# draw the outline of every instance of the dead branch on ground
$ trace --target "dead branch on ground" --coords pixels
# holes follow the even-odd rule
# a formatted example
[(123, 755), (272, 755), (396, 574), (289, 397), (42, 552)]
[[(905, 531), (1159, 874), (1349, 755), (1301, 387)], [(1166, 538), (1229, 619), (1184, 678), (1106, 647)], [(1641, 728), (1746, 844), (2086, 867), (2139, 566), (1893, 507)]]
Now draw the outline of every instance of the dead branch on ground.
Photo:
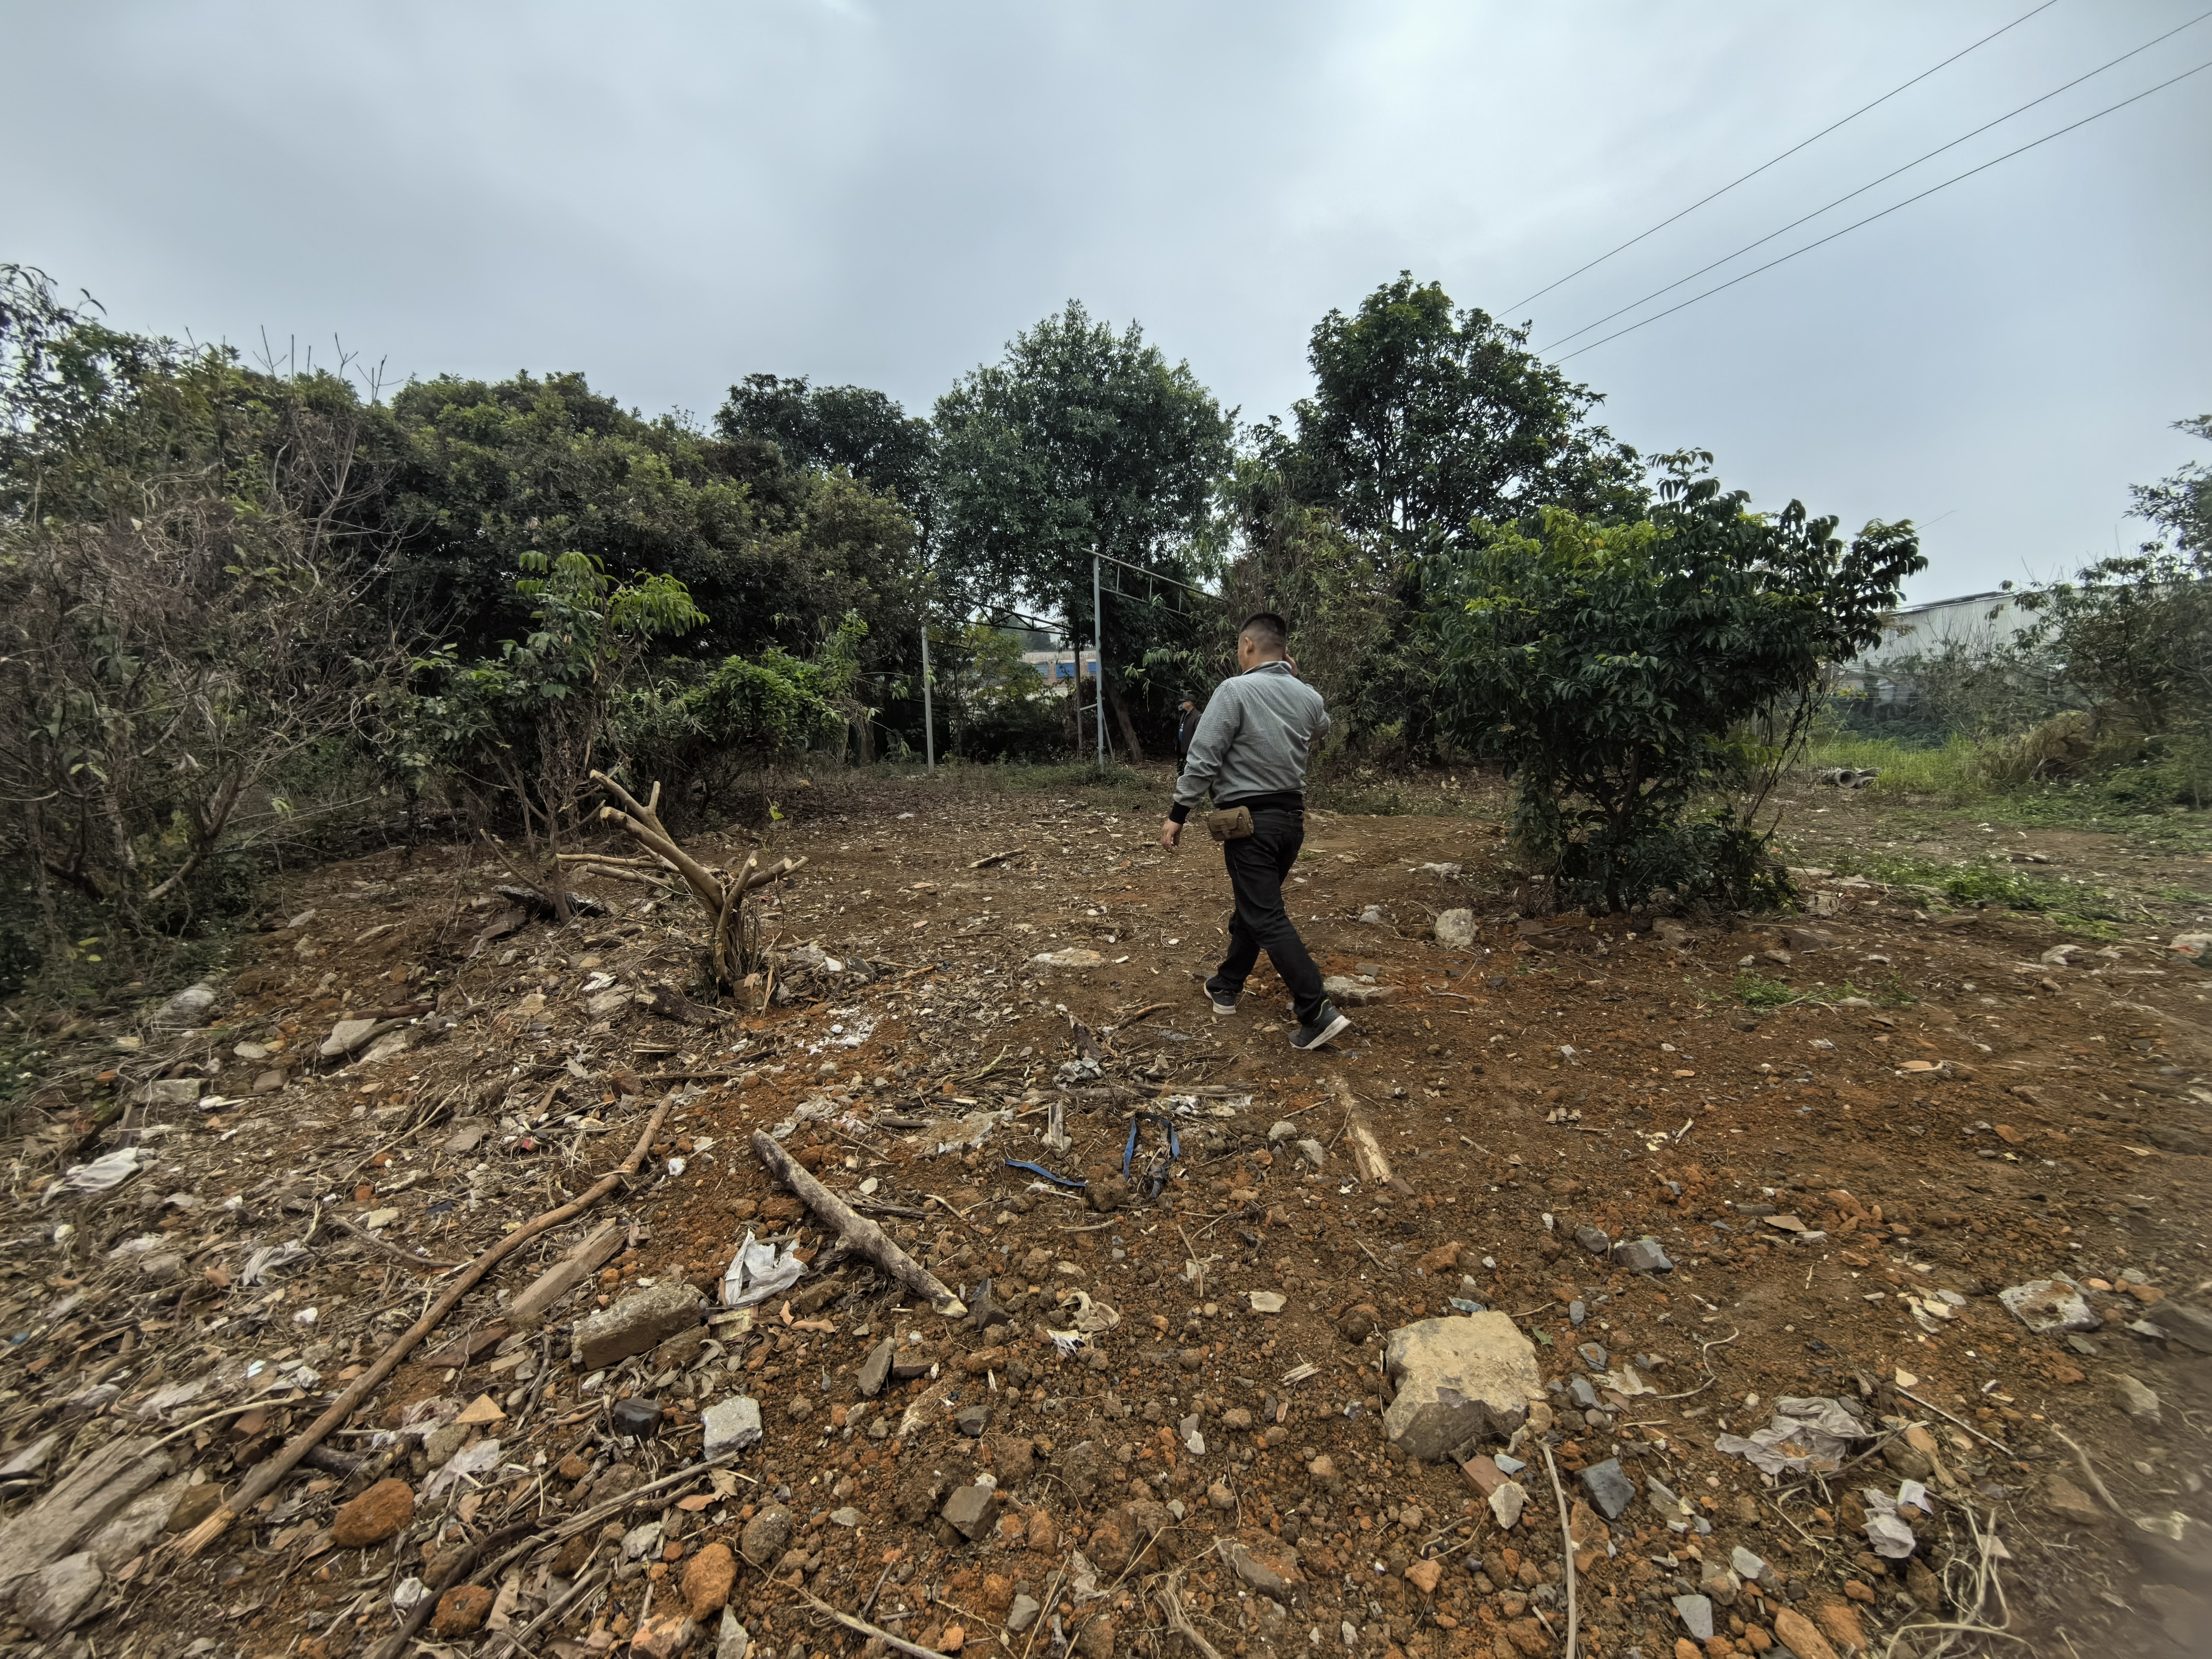
[(528, 1241), (588, 1208), (636, 1172), (673, 1104), (672, 1094), (657, 1107), (628, 1159), (570, 1202), (547, 1212), (503, 1236), (458, 1275), (453, 1285), (308, 1427), (294, 1437), (281, 1451), (256, 1465), (231, 1499), (173, 1543), (177, 1559), (190, 1561), (221, 1536), (245, 1512), (277, 1486), (312, 1448), (340, 1426), (497, 1263)]

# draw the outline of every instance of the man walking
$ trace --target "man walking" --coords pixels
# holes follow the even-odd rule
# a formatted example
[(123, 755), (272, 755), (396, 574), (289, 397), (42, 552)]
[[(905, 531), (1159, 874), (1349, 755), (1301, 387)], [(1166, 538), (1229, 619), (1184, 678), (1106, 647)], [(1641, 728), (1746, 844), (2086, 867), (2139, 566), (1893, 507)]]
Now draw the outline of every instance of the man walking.
[(1284, 908), (1283, 885), (1303, 842), (1303, 788), (1310, 748), (1330, 728), (1322, 695), (1299, 679), (1287, 658), (1287, 627), (1280, 616), (1263, 611), (1246, 619), (1237, 640), (1239, 674), (1217, 688), (1200, 719), (1159, 836), (1161, 846), (1173, 851), (1190, 811), (1211, 790), (1217, 810), (1247, 809), (1250, 832), (1222, 841), (1235, 902), (1229, 952), (1206, 986), (1217, 1015), (1233, 1015), (1246, 980), (1263, 948), (1291, 994), (1297, 1026), (1291, 1041), (1298, 1049), (1318, 1049), (1349, 1029), (1351, 1024), (1324, 997), (1321, 975)]
[(1177, 771), (1179, 775), (1188, 763), (1188, 752), (1200, 721), (1200, 712), (1193, 701), (1186, 698), (1179, 704), (1176, 738)]

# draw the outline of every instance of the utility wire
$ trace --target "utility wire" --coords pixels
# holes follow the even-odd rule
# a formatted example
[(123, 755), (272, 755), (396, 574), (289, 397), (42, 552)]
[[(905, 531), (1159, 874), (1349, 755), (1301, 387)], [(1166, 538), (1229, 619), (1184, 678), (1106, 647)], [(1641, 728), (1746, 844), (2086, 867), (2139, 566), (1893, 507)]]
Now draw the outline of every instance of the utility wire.
[(2087, 117), (1962, 173), (1856, 222), (1595, 341), (1556, 360), (1561, 363), (1642, 328), (1813, 250), (1981, 173), (2212, 68), (2212, 59), (2204, 63)]
[(2154, 39), (1931, 150), (1762, 237), (1618, 309), (1540, 349), (1542, 353), (1549, 352), (1735, 259), (1917, 166), (2043, 103), (2212, 16), (2209, 9)]
[(1626, 250), (1836, 131), (2050, 8), (2057, 0), (2043, 0), (2043, 3), (1837, 121), (1744, 174), (1573, 271), (1504, 308), (1508, 314)]

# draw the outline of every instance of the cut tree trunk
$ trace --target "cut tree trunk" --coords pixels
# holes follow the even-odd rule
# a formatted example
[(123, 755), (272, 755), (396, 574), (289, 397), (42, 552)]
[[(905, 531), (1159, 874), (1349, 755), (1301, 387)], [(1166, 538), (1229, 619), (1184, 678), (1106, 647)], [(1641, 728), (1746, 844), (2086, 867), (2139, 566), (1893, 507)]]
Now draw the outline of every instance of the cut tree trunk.
[(1124, 700), (1116, 687), (1115, 678), (1108, 675), (1105, 678), (1107, 701), (1121, 733), (1124, 745), (1132, 763), (1141, 763), (1146, 757)]

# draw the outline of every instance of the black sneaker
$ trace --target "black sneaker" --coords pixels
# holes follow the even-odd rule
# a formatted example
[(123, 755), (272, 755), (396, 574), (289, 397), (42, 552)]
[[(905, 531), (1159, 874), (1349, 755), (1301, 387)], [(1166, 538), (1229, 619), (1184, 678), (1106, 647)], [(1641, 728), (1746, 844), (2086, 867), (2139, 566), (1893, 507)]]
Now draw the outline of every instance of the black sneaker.
[(1237, 1013), (1241, 988), (1224, 988), (1217, 978), (1207, 980), (1205, 988), (1216, 1016), (1226, 1017)]
[(1300, 1025), (1293, 1031), (1291, 1040), (1293, 1047), (1302, 1050), (1319, 1048), (1350, 1029), (1352, 1021), (1325, 1001), (1313, 1023)]

